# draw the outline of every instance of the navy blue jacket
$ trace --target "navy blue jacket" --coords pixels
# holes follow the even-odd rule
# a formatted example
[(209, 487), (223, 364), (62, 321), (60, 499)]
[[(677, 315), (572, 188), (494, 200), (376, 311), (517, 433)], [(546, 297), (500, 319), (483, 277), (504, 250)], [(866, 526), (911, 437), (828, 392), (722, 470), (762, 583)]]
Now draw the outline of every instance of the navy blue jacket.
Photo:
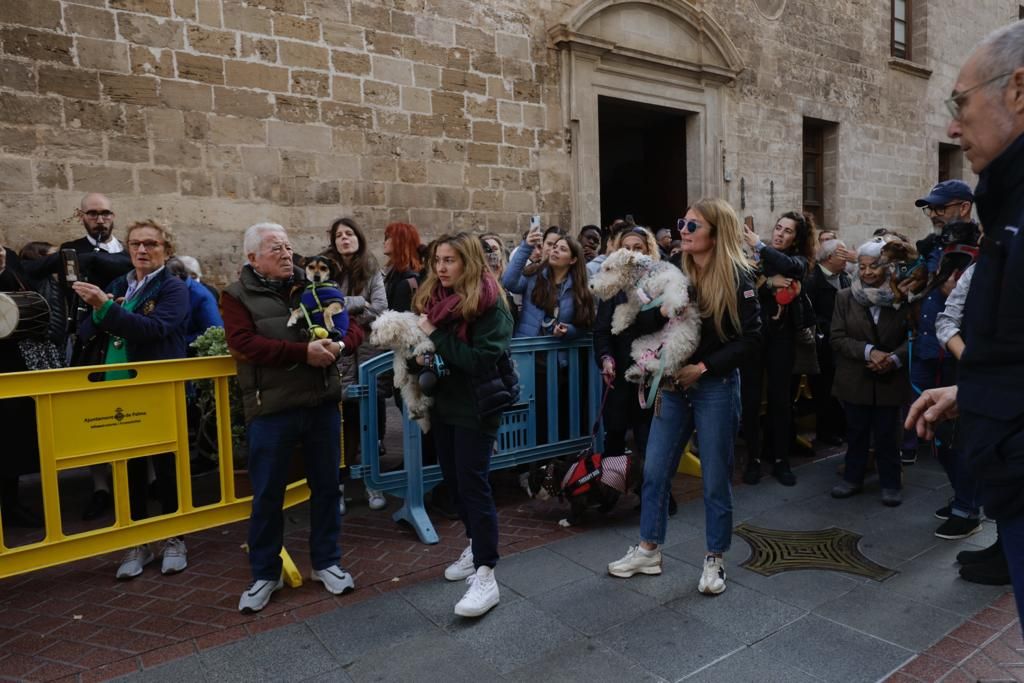
[[(82, 364), (103, 364), (110, 335), (125, 338), (128, 359), (134, 362), (186, 358), (185, 334), (189, 315), (189, 293), (185, 283), (164, 269), (134, 297), (139, 300), (132, 312), (115, 303), (99, 323), (94, 323), (92, 314), (85, 316), (80, 329), (80, 338), (85, 346)], [(106, 290), (117, 299), (125, 295), (128, 285), (126, 276), (122, 275), (114, 280)]]
[(210, 327), (224, 327), (224, 323), (219, 311), (216, 299), (206, 286), (193, 278), (188, 278), (185, 282), (189, 295), (189, 305), (190, 309), (186, 335), (186, 345), (190, 344)]

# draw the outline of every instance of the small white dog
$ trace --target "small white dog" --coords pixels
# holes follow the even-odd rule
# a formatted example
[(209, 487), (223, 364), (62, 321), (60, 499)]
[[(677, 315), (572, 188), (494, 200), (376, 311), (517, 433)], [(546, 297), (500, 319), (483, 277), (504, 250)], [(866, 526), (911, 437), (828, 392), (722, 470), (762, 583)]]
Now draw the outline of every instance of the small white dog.
[(419, 316), (410, 312), (385, 311), (371, 325), (372, 331), (368, 341), (372, 346), (391, 349), (394, 353), (393, 369), (394, 373), (394, 384), (399, 391), (412, 419), (416, 420), (423, 432), (427, 433), (430, 429), (429, 410), (433, 403), (433, 399), (423, 394), (420, 387), (418, 376), (410, 372), (407, 366), (409, 361), (421, 355), (434, 353), (435, 349), (431, 340), (419, 327)]
[(617, 306), (612, 318), (612, 333), (617, 334), (631, 325), (644, 306), (657, 305), (668, 321), (658, 332), (639, 337), (632, 344), (631, 353), (634, 363), (624, 372), (626, 380), (644, 386), (651, 383), (658, 374), (668, 377), (684, 366), (700, 342), (700, 316), (696, 306), (689, 304), (689, 280), (684, 273), (668, 262), (656, 261), (642, 253), (621, 249), (608, 256), (589, 284), (591, 290), (598, 298), (608, 300), (621, 291), (626, 293), (627, 301)]

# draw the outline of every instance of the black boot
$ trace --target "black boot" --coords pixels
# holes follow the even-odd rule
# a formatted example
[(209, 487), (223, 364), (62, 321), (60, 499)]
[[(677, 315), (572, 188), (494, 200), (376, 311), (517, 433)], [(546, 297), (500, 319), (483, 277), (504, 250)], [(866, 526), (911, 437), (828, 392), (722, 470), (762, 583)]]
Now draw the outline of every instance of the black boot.
[(998, 554), (985, 561), (962, 566), (959, 571), (960, 575), (964, 580), (974, 583), (998, 586), (1011, 584), (1011, 579), (1006, 558), (1001, 549)]
[(748, 459), (742, 476), (742, 480), (745, 484), (752, 485), (756, 485), (760, 480), (762, 476), (762, 469), (760, 460), (756, 459)]
[(998, 556), (1002, 555), (1001, 539), (997, 536), (996, 542), (984, 549), (973, 551), (961, 551), (956, 557), (956, 561), (962, 565), (973, 565), (987, 562)]
[(784, 460), (777, 460), (773, 466), (772, 475), (784, 486), (794, 486), (796, 483), (796, 478), (789, 465), (788, 461)]

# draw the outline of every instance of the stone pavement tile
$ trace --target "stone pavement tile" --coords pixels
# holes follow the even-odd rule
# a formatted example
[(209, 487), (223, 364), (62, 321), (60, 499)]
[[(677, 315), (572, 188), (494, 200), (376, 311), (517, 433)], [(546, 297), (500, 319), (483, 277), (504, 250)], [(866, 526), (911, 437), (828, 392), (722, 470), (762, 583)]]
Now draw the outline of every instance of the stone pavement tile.
[[(302, 683), (353, 683), (353, 678), (340, 666), (336, 668), (302, 680)], [(211, 683), (215, 683), (213, 680)]]
[(621, 683), (625, 681), (640, 683), (660, 681), (661, 679), (646, 671), (639, 665), (626, 659), (617, 653), (594, 641), (587, 641), (573, 646), (556, 649), (543, 658), (509, 673), (505, 679), (521, 683), (535, 683), (539, 681), (565, 683), (577, 682), (582, 683)]
[[(837, 527), (843, 528), (842, 524), (836, 521), (833, 508), (835, 503), (845, 503), (849, 501), (836, 501), (830, 498), (826, 500), (818, 496), (809, 500), (777, 506), (761, 512), (745, 520), (750, 525), (771, 529), (801, 531), (811, 531)], [(864, 514), (857, 513), (859, 519), (864, 519)]]
[(743, 643), (733, 636), (717, 629), (698, 619), (663, 608), (657, 608), (601, 634), (598, 639), (602, 644), (657, 675), (670, 680), (677, 680), (702, 668), (728, 654), (742, 649)]
[(798, 669), (818, 678), (839, 683), (853, 683), (857, 681), (875, 681), (898, 668), (912, 656), (913, 652), (820, 617), (811, 614), (804, 617), (755, 645), (754, 649), (764, 654), (775, 657), (779, 663)]
[(983, 624), (971, 621), (962, 624), (947, 634), (952, 637), (979, 648), (991, 641), (998, 635), (999, 631)]
[(915, 680), (928, 681), (938, 681), (944, 676), (954, 669), (954, 664), (945, 660), (923, 654), (916, 657), (902, 667), (898, 672), (914, 677)]
[[(453, 611), (455, 605), (468, 589), (468, 585), (463, 581), (450, 582), (440, 577), (426, 582), (403, 588), (398, 593), (433, 623), (447, 630), (463, 623), (463, 618), (455, 615)], [(495, 572), (499, 582), (500, 598), (499, 606), (494, 609), (501, 609), (522, 599), (520, 595), (503, 583), (503, 573), (504, 561)]]
[(496, 680), (501, 676), (491, 665), (480, 657), (477, 650), (455, 640), (439, 630), (405, 641), (399, 648), (388, 643), (373, 651), (366, 653), (345, 670), (352, 681), (415, 681), (420, 680), (443, 681), (447, 683), (471, 683)]
[(920, 651), (926, 648), (962, 622), (963, 617), (953, 612), (909, 599), (874, 582), (869, 582), (857, 587), (852, 591), (815, 609), (816, 614), (908, 649)]
[(300, 680), (335, 669), (339, 663), (306, 624), (294, 624), (269, 632), (260, 634), (249, 639), (203, 652), (198, 656), (203, 665), (207, 679), (216, 682), (235, 681), (244, 682), (258, 680)]
[(568, 626), (551, 617), (526, 600), (520, 600), (507, 605), (501, 604), (480, 619), (462, 619), (449, 630), (451, 636), (487, 661), (496, 669), (503, 674), (533, 662), (560, 648), (575, 649), (579, 647), (580, 635)]
[[(844, 527), (863, 536), (859, 546), (863, 553), (870, 557), (873, 552), (880, 552), (903, 559), (911, 559), (940, 544), (949, 543), (934, 536), (937, 520), (930, 514), (911, 514), (900, 508), (887, 508), (886, 513), (858, 521), (851, 521)], [(834, 501), (840, 504), (844, 501)]]
[(638, 574), (628, 579), (620, 579), (608, 576), (629, 589), (655, 599), (661, 605), (691, 593), (696, 594), (697, 586), (700, 576), (700, 570), (694, 566), (663, 552), (662, 559), (662, 574), (654, 576)]
[(734, 523), (738, 523), (749, 519), (767, 511), (781, 507), (792, 507), (797, 506), (802, 509), (813, 510), (814, 508), (805, 504), (808, 499), (820, 494), (820, 488), (802, 482), (796, 487), (769, 486), (766, 478), (764, 484), (737, 486), (733, 488), (733, 511)]
[(530, 602), (541, 610), (550, 614), (562, 622), (589, 636), (595, 635), (657, 607), (658, 603), (655, 599), (630, 590), (626, 590), (622, 580), (608, 575), (592, 576), (554, 589), (548, 592), (529, 598)]
[(666, 604), (669, 609), (696, 617), (716, 628), (734, 635), (749, 645), (763, 639), (806, 614), (806, 610), (792, 606), (739, 584), (727, 582), (727, 590), (716, 596), (707, 596), (696, 591), (696, 583), (685, 596)]
[[(375, 648), (384, 640), (397, 646), (404, 640), (433, 631), (436, 627), (398, 594), (388, 594), (380, 597), (308, 619), (305, 623), (341, 664), (347, 665), (368, 651)], [(359, 628), (353, 628), (353, 624), (358, 624)]]
[(582, 566), (546, 548), (538, 548), (527, 552), (517, 554), (501, 561), (499, 565), (500, 581), (514, 589), (519, 594), (528, 597), (533, 596), (592, 575), (593, 573)]
[(148, 668), (117, 680), (144, 683), (180, 683), (206, 680), (204, 667), (198, 656), (190, 656), (151, 668)]
[[(805, 570), (789, 571), (769, 576), (764, 576), (744, 568), (740, 564), (750, 557), (750, 546), (743, 540), (734, 536), (732, 549), (726, 554), (726, 568), (729, 584), (737, 583), (788, 604), (806, 610), (810, 610), (821, 604), (848, 592), (863, 582), (864, 578), (839, 572), (820, 570)], [(697, 568), (702, 565), (704, 554), (703, 539), (697, 542), (691, 542), (670, 547), (666, 551)]]
[(976, 648), (956, 639), (949, 637), (945, 637), (930, 647), (922, 654), (949, 662), (953, 664), (957, 665), (973, 654), (976, 650)]
[(950, 543), (946, 542), (933, 548), (900, 567), (900, 573), (884, 581), (884, 587), (914, 600), (969, 617), (985, 607), (1005, 591), (1005, 587), (980, 585), (965, 581), (958, 575), (955, 555), (964, 547), (962, 543)]
[(746, 648), (724, 658), (708, 667), (684, 679), (688, 683), (721, 683), (731, 681), (756, 681), (760, 683), (814, 683), (817, 679), (801, 671), (778, 662), (776, 657), (750, 648)]

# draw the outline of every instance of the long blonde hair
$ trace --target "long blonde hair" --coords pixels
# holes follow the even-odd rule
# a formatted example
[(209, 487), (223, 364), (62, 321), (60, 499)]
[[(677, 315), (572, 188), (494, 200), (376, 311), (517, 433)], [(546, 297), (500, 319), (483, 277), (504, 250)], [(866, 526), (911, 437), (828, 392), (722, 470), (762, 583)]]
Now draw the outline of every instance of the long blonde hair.
[(733, 208), (723, 199), (704, 198), (692, 205), (690, 209), (699, 214), (709, 226), (710, 237), (716, 241), (709, 262), (703, 270), (699, 269), (692, 255), (684, 252), (683, 269), (696, 287), (701, 316), (713, 318), (716, 331), (720, 339), (725, 340), (726, 336), (723, 325), (726, 315), (737, 332), (741, 329), (737, 292), (739, 275), (751, 272), (751, 268), (744, 255), (742, 248), (742, 232), (739, 220)]
[[(463, 263), (463, 273), (452, 285), (452, 290), (462, 299), (457, 311), (465, 321), (472, 321), (485, 312), (481, 308), (482, 279), (494, 277), (487, 265), (479, 236), (463, 232), (454, 235), (446, 234), (439, 237), (430, 244), (427, 262), (427, 274), (422, 285), (418, 288), (413, 301), (413, 310), (418, 313), (424, 312), (435, 288), (442, 287), (436, 271), (435, 258), (438, 247), (443, 244), (449, 245), (459, 256)], [(500, 298), (502, 290), (495, 280), (495, 286)]]

